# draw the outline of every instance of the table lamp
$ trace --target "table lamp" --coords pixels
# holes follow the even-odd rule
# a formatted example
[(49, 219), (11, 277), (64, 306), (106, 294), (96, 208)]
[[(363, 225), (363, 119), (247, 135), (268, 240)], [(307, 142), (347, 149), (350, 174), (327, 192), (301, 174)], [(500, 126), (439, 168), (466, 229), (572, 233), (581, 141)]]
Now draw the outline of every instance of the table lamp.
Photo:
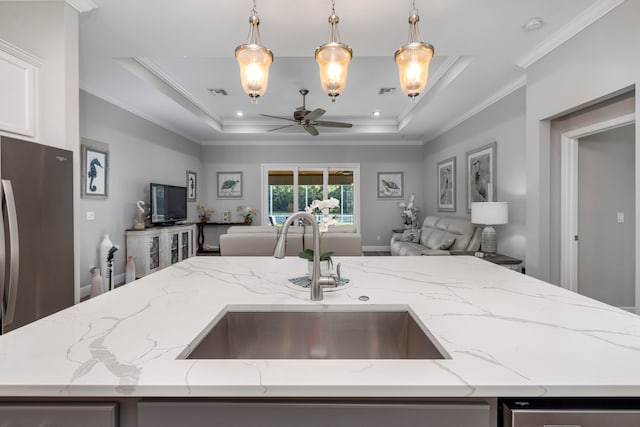
[(471, 202), (471, 222), (475, 224), (480, 224), (485, 225), (482, 233), (481, 242), (481, 250), (488, 255), (495, 255), (497, 251), (497, 241), (496, 232), (492, 225), (508, 224), (508, 202)]

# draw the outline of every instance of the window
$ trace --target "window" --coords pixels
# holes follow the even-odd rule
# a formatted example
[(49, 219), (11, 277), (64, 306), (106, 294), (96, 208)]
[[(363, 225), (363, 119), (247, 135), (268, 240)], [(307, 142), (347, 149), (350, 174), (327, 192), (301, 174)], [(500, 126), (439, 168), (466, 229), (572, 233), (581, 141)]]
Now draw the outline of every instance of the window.
[(302, 211), (316, 199), (320, 200), (332, 197), (340, 200), (340, 207), (332, 210), (331, 214), (336, 216), (338, 224), (350, 224), (359, 229), (359, 164), (308, 165), (263, 165), (263, 192), (262, 208), (264, 218), (274, 217), (277, 225), (283, 224), (287, 217), (298, 211)]

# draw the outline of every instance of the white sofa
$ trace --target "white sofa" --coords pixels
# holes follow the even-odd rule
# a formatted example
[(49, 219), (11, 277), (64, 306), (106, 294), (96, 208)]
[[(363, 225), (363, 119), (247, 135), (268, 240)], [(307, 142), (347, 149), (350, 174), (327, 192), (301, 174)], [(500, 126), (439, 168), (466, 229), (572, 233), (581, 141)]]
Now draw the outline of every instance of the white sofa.
[[(272, 226), (233, 226), (228, 229), (227, 233), (220, 236), (220, 251), (222, 256), (272, 256), (281, 228)], [(331, 226), (328, 231), (322, 234), (320, 245), (322, 253), (331, 251), (338, 256), (353, 256), (362, 255), (361, 236), (354, 226)], [(287, 238), (286, 256), (296, 256), (304, 249), (313, 249), (312, 227), (291, 226), (288, 231)]]
[(420, 230), (419, 242), (415, 242), (403, 240), (403, 233), (394, 233), (391, 239), (390, 246), (392, 256), (448, 255), (450, 255), (450, 250), (463, 251), (476, 251), (480, 249), (482, 227), (472, 224), (469, 219), (445, 217), (430, 216), (426, 217)]
[[(327, 252), (332, 252), (337, 256), (358, 256), (362, 255), (362, 249), (361, 236), (354, 226), (346, 225), (340, 225), (336, 226), (330, 226), (327, 232), (321, 234), (320, 247), (322, 253)], [(303, 243), (304, 249), (313, 249), (313, 236), (312, 227), (306, 226), (303, 238)]]

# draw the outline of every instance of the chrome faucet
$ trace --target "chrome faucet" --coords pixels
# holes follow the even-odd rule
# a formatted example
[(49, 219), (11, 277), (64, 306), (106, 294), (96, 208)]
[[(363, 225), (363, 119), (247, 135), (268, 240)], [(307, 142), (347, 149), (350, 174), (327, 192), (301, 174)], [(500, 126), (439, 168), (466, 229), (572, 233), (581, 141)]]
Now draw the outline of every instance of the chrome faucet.
[(305, 220), (312, 226), (313, 232), (313, 266), (310, 289), (312, 301), (321, 301), (323, 298), (323, 288), (328, 287), (333, 288), (338, 286), (340, 279), (340, 264), (336, 268), (337, 275), (324, 276), (320, 276), (320, 231), (315, 217), (308, 213), (300, 211), (287, 218), (284, 224), (274, 250), (274, 257), (280, 259), (284, 258), (286, 246), (286, 235), (291, 224), (299, 219)]

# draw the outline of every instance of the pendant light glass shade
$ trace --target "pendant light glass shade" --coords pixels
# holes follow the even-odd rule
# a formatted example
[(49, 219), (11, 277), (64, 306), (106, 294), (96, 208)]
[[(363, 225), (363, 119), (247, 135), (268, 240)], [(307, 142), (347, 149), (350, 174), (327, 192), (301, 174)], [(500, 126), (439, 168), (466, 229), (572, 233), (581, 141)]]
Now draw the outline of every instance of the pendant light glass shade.
[(268, 83), (269, 68), (274, 59), (273, 54), (269, 49), (261, 45), (261, 41), (258, 27), (260, 22), (255, 7), (252, 11), (252, 15), (249, 20), (250, 24), (250, 28), (249, 39), (247, 43), (239, 46), (235, 49), (235, 55), (240, 67), (241, 83), (244, 91), (248, 94), (251, 99), (251, 103), (257, 103), (258, 98), (263, 95), (266, 91)]
[(339, 19), (335, 14), (335, 9), (327, 21), (331, 24), (330, 33), (330, 41), (318, 47), (315, 52), (315, 57), (319, 67), (321, 85), (324, 92), (332, 98), (332, 102), (335, 102), (335, 98), (343, 91), (346, 85), (348, 69), (349, 63), (352, 57), (352, 49), (347, 45), (339, 42), (339, 36), (337, 26)]
[(416, 97), (425, 89), (427, 82), (430, 62), (434, 54), (434, 50), (433, 46), (422, 41), (417, 24), (420, 20), (417, 9), (414, 8), (410, 13), (409, 22), (410, 26), (409, 39), (408, 43), (397, 50), (395, 54), (394, 59), (398, 66), (401, 90), (410, 97), (413, 103)]

